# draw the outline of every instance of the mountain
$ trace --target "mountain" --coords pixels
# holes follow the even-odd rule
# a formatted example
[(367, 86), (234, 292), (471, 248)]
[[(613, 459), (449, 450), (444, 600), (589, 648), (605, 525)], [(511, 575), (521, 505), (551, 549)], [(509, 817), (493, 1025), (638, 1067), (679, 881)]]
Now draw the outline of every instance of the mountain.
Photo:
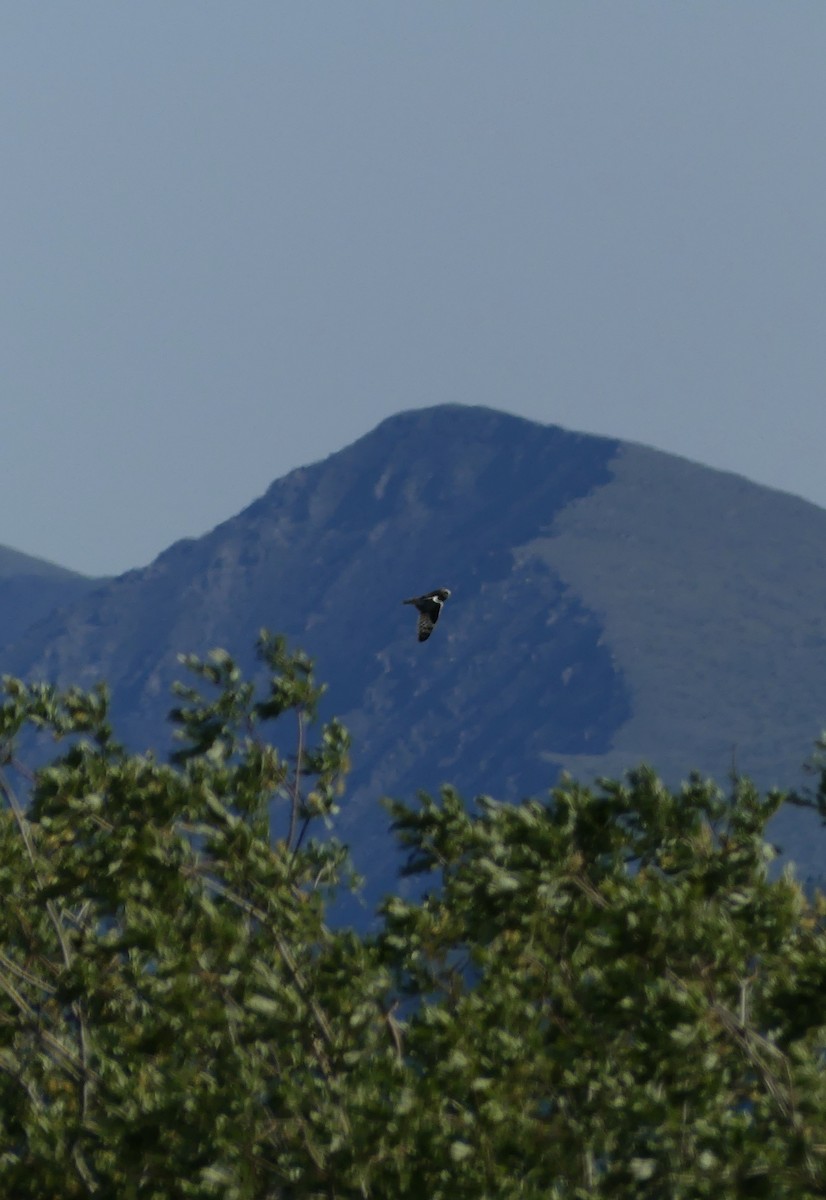
[[(454, 781), (462, 791), (515, 799), (547, 790), (563, 768), (589, 780), (648, 760), (672, 783), (696, 767), (724, 782), (733, 765), (765, 786), (795, 784), (826, 717), (823, 661), (826, 648), (826, 512), (801, 500), (639, 445), (574, 433), (473, 406), (442, 406), (393, 416), (352, 446), (276, 481), (258, 501), (202, 538), (176, 543), (149, 566), (100, 584), (5, 647), (4, 671), (65, 682), (109, 681), (118, 726), (137, 747), (162, 740), (171, 682), (182, 674), (175, 654), (225, 646), (246, 664), (259, 626), (282, 632), (315, 658), (319, 677), (330, 684), (325, 713), (341, 716), (352, 732), (354, 769), (340, 828), (363, 868), (369, 863), (373, 892), (390, 883), (385, 816), (376, 799)], [(823, 840), (806, 815), (797, 810), (781, 819), (778, 837), (805, 872), (820, 874)], [(430, 641), (416, 642), (414, 610), (401, 607), (403, 598), (443, 585), (453, 590)]]
[(29, 629), (57, 609), (64, 607), (90, 591), (98, 582), (47, 561), (33, 557), (8, 547), (0, 546), (0, 646), (16, 641)]

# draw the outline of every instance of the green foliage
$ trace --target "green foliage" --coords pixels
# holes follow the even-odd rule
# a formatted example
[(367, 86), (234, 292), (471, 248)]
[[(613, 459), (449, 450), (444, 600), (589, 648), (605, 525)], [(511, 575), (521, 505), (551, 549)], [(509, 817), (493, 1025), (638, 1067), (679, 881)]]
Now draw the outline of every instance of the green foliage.
[[(807, 897), (789, 874), (771, 877), (764, 826), (783, 801), (739, 781), (729, 797), (697, 778), (673, 794), (647, 769), (591, 790), (566, 782), (544, 802), (466, 805), (453, 790), (390, 809), (413, 875), (430, 891), (420, 900), (391, 895), (373, 936), (328, 926), (328, 907), (349, 880), (346, 851), (330, 836), (348, 764), (348, 735), (336, 720), (318, 729), (319, 689), (309, 659), (264, 633), (257, 648), (268, 679), (256, 687), (223, 650), (185, 662), (196, 682), (177, 688), (179, 748), (169, 763), (127, 752), (109, 728), (106, 691), (63, 691), (6, 680), (1, 719), (0, 841), (0, 1196), (31, 1197), (405, 1198), (815, 1197), (826, 1190), (826, 931), (823, 899)], [(18, 746), (33, 728), (63, 743), (55, 760), (31, 774), (18, 759)], [(285, 757), (270, 739), (274, 721), (290, 724), (296, 753)]]
[[(182, 704), (175, 713), (183, 745), (172, 765), (129, 754), (110, 736), (104, 692), (64, 694), (7, 680), (0, 730), (8, 746), (27, 722), (70, 740), (69, 748), (32, 780), (30, 809), (24, 814), (12, 788), (13, 752), (2, 785), (8, 805), (0, 821), (0, 867), (7, 902), (0, 917), (0, 1195), (78, 1197), (96, 1190), (119, 1196), (245, 1196), (269, 1194), (300, 1179), (306, 1195), (323, 1186), (328, 1161), (349, 1138), (348, 1114), (340, 1093), (345, 1056), (389, 1053), (380, 1003), (386, 976), (374, 963), (375, 953), (348, 934), (331, 935), (323, 923), (323, 890), (337, 886), (346, 856), (335, 842), (299, 844), (302, 828), (315, 815), (330, 816), (346, 765), (347, 736), (334, 722), (289, 765), (260, 735), (267, 722), (292, 709), (301, 727), (319, 697), (306, 658), (289, 655), (282, 641), (263, 636), (258, 650), (271, 672), (268, 691), (259, 699), (226, 653), (216, 652), (205, 662), (187, 660), (205, 691), (180, 688)], [(351, 971), (361, 972), (354, 995)]]
[(426, 797), (417, 811), (393, 804), (397, 828), (411, 851), (411, 871), (438, 871), (440, 883), (422, 905), (391, 899), (386, 906), (385, 951), (411, 994), (428, 998), (411, 1018), (405, 1044), (418, 1066), (417, 1094), (411, 1110), (431, 1145), (422, 1163), (445, 1164), (460, 1151), (463, 1171), (432, 1169), (422, 1177), (420, 1194), (630, 1197), (821, 1196), (826, 1179), (826, 1082), (822, 1061), (826, 1020), (826, 909), (821, 898), (810, 904), (788, 874), (771, 881), (763, 829), (782, 797), (760, 798), (748, 782), (738, 782), (730, 799), (697, 778), (675, 796), (647, 769), (622, 784), (605, 781), (595, 793), (570, 783), (556, 790), (548, 804), (500, 805), (484, 798), (475, 817), (449, 788), (438, 803)]

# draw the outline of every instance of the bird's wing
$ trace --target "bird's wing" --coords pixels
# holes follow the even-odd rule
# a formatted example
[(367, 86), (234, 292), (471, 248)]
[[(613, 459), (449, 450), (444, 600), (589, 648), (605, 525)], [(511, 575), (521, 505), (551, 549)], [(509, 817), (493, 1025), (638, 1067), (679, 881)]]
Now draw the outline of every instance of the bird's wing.
[(420, 611), (418, 622), (418, 641), (422, 642), (428, 639), (433, 630), (439, 614), (438, 606), (435, 606), (435, 612), (427, 611)]

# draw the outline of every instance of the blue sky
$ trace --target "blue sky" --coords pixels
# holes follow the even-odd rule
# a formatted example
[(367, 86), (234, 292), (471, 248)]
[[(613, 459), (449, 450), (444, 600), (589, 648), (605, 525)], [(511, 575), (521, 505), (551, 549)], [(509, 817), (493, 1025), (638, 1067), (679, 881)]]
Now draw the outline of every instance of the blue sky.
[(0, 439), (0, 542), (93, 574), (144, 564), (179, 536), (198, 535), (241, 508), (287, 470), (338, 450), (394, 411), (442, 402), (481, 403), (573, 428), (638, 440), (790, 490), (826, 507), (826, 221), (826, 4), (728, 0), (574, 3), (417, 0), (416, 4), (184, 0), (130, 4), (52, 2), (4, 6), (0, 15), (0, 195), (2, 435)]

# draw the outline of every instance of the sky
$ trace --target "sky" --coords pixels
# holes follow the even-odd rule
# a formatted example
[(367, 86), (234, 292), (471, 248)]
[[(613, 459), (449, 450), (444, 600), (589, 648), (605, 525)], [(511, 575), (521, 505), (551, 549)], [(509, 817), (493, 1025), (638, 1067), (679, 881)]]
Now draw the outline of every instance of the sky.
[(0, 542), (89, 574), (111, 574), (144, 564), (180, 537), (199, 535), (246, 506), (280, 475), (346, 446), (393, 412), (445, 402), (483, 404), (573, 429), (640, 441), (826, 504), (826, 70), (826, 5), (820, 0), (648, 0), (538, 0), (294, 1), (141, 0), (141, 4), (47, 0), (0, 7)]

